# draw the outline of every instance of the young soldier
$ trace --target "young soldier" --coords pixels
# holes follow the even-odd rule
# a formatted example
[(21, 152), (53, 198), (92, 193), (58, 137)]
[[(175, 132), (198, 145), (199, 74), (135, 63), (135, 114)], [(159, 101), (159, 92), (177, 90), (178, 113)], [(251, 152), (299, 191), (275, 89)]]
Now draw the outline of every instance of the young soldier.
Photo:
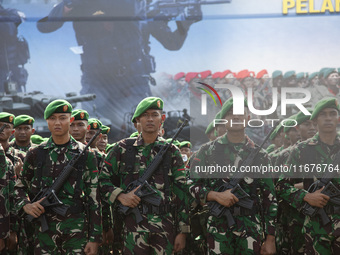
[[(134, 114), (132, 121), (136, 120), (141, 126), (141, 134), (136, 138), (124, 139), (117, 143), (110, 151), (105, 160), (105, 164), (99, 178), (100, 183), (101, 193), (110, 204), (120, 204), (132, 208), (138, 208), (141, 214), (142, 221), (137, 223), (135, 216), (132, 214), (125, 215), (123, 221), (124, 247), (123, 254), (171, 254), (179, 251), (185, 247), (186, 232), (188, 232), (187, 212), (185, 209), (185, 196), (186, 190), (184, 165), (179, 150), (176, 146), (172, 145), (164, 157), (162, 162), (159, 167), (148, 180), (149, 183), (161, 200), (161, 204), (157, 206), (149, 204), (135, 194), (136, 188), (127, 194), (124, 191), (128, 184), (142, 176), (159, 151), (161, 147), (167, 144), (165, 140), (159, 136), (159, 129), (165, 119), (165, 115), (162, 114), (163, 106), (163, 102), (160, 98), (154, 97), (149, 97), (142, 100), (138, 105)], [(173, 205), (172, 199), (174, 193), (179, 201), (177, 209), (175, 213), (170, 211)], [(174, 226), (176, 226), (179, 233), (174, 239)]]
[(61, 216), (49, 208), (45, 208), (40, 204), (44, 198), (33, 203), (29, 202), (37, 195), (39, 191), (52, 185), (60, 175), (62, 171), (71, 159), (81, 152), (86, 146), (76, 141), (69, 133), (70, 125), (74, 119), (71, 117), (72, 107), (70, 103), (64, 100), (55, 100), (48, 105), (45, 110), (44, 115), (51, 133), (49, 140), (34, 148), (30, 148), (25, 159), (22, 174), (18, 180), (15, 187), (15, 194), (17, 198), (16, 208), (18, 212), (23, 212), (36, 218), (43, 216), (47, 218), (48, 230), (43, 233), (39, 224), (35, 224), (35, 254), (91, 254), (95, 255), (97, 252), (98, 244), (101, 240), (101, 224), (99, 204), (97, 200), (97, 172), (98, 172), (95, 155), (90, 151), (86, 151), (84, 156), (78, 161), (74, 167), (77, 171), (73, 171), (65, 182), (60, 191), (56, 194), (61, 202), (69, 207), (66, 216)]
[[(238, 205), (238, 198), (232, 193), (230, 189), (220, 193), (218, 189), (222, 184), (231, 180), (232, 176), (228, 177), (223, 179), (219, 178), (200, 178), (194, 179), (194, 183), (190, 190), (194, 197), (203, 204), (214, 201), (223, 206), (229, 208), (235, 221), (234, 226), (229, 226), (225, 217), (218, 218), (214, 216), (210, 215), (208, 219), (208, 234), (207, 239), (209, 254), (259, 254), (260, 252), (264, 254), (275, 254), (275, 221), (277, 210), (277, 205), (273, 181), (271, 178), (265, 179), (253, 179), (248, 176), (244, 176), (239, 183), (243, 190), (249, 194), (254, 202), (253, 209), (246, 209)], [(225, 102), (221, 110), (227, 113), (223, 117), (227, 120), (227, 133), (223, 136), (201, 147), (193, 161), (191, 167), (192, 174), (197, 166), (201, 167), (219, 164), (221, 166), (231, 166), (240, 167), (240, 165), (257, 146), (245, 134), (245, 124), (249, 119), (249, 114), (246, 106), (245, 115), (232, 115), (233, 98)], [(265, 151), (261, 150), (252, 165), (269, 165), (269, 160)], [(261, 213), (260, 204), (262, 203), (264, 215), (261, 218)], [(262, 243), (263, 234), (266, 240)]]
[[(286, 163), (290, 168), (296, 167), (300, 170), (300, 166), (311, 168), (313, 164), (326, 165), (325, 172), (319, 173), (310, 172), (310, 176), (304, 179), (304, 184), (303, 189), (294, 186), (294, 179), (292, 173), (285, 178), (281, 178), (278, 183), (278, 188), (281, 198), (288, 202), (292, 207), (303, 211), (304, 204), (323, 209), (330, 220), (330, 223), (324, 225), (317, 214), (314, 218), (306, 215), (302, 231), (305, 237), (305, 247), (304, 254), (340, 254), (339, 230), (340, 212), (338, 206), (329, 201), (330, 197), (322, 193), (323, 187), (313, 192), (308, 192), (309, 187), (314, 180), (319, 180), (325, 182), (330, 182), (324, 179), (326, 174), (330, 171), (332, 166), (335, 169), (340, 166), (334, 164), (335, 157), (340, 149), (340, 139), (336, 129), (339, 119), (339, 106), (336, 98), (325, 98), (317, 103), (310, 119), (317, 125), (318, 133), (313, 137), (305, 141), (298, 144), (292, 151)], [(331, 180), (335, 186), (339, 189), (340, 185), (340, 178), (333, 178)]]
[(103, 153), (105, 153), (106, 147), (107, 149), (108, 141), (108, 133), (110, 132), (110, 128), (104, 125), (102, 125), (101, 137), (99, 139), (97, 143), (97, 148)]
[(14, 125), (15, 132), (14, 133), (15, 141), (10, 143), (10, 146), (14, 147), (14, 148), (27, 153), (28, 149), (32, 146), (31, 140), (30, 140), (32, 135), (34, 134), (35, 130), (33, 127), (34, 119), (33, 117), (26, 115), (20, 115), (16, 117), (15, 116)]
[(86, 144), (86, 140), (85, 139), (87, 131), (88, 133), (89, 127), (88, 123), (89, 115), (85, 110), (78, 109), (73, 111), (71, 116), (75, 119), (74, 120), (71, 124), (70, 129), (70, 134), (75, 140), (84, 144)]

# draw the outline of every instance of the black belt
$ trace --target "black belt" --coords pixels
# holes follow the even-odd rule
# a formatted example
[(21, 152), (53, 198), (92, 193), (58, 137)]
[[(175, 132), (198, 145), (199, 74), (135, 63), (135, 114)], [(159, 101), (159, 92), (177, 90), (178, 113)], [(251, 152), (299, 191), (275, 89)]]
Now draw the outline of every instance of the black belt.
[(168, 213), (171, 212), (171, 204), (166, 204), (158, 206), (154, 206), (150, 204), (141, 204), (140, 206), (139, 204), (139, 209), (142, 214), (148, 214), (163, 215)]

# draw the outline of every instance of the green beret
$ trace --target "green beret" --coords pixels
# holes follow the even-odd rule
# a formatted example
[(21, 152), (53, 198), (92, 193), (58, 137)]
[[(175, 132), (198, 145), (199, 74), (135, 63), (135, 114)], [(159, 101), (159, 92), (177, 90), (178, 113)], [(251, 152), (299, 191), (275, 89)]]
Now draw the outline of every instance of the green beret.
[(102, 124), (100, 120), (94, 118), (90, 118), (88, 121), (89, 126), (90, 124), (90, 129), (96, 129), (94, 130), (99, 129), (102, 127)]
[(14, 124), (14, 122), (15, 116), (13, 114), (6, 112), (1, 112), (0, 115), (0, 122), (8, 123), (13, 124)]
[(295, 71), (288, 71), (283, 75), (283, 79), (287, 79), (293, 77), (295, 75)]
[(296, 118), (297, 114), (295, 114), (293, 115), (288, 118), (290, 120), (285, 121), (285, 125), (288, 125), (286, 126), (288, 127), (284, 126), (284, 133), (287, 133), (292, 127), (294, 125), (297, 123)]
[[(296, 113), (296, 117), (295, 120), (297, 121), (297, 125), (299, 125), (308, 120), (310, 120), (311, 115), (305, 115), (301, 110), (297, 115)], [(307, 108), (308, 112), (312, 113), (313, 111), (313, 109), (309, 108)]]
[(275, 138), (280, 132), (283, 127), (281, 123), (277, 125), (275, 129), (270, 136), (270, 139), (272, 140), (276, 139)]
[(324, 77), (324, 73), (327, 69), (331, 69), (329, 67), (325, 67), (321, 69), (320, 69), (319, 73), (319, 77), (322, 78)]
[(278, 70), (274, 71), (272, 74), (272, 78), (274, 79), (280, 76), (282, 76), (282, 71)]
[(74, 120), (87, 120), (89, 119), (89, 115), (87, 111), (80, 109), (79, 109), (72, 111), (72, 112), (71, 116), (74, 117)]
[(296, 79), (301, 79), (305, 78), (305, 73), (303, 72), (298, 73), (296, 75)]
[(319, 75), (319, 72), (314, 72), (308, 76), (308, 80), (312, 80), (314, 78)]
[(110, 131), (110, 127), (103, 125), (101, 126), (102, 130), (101, 133), (104, 134), (108, 134)]
[(216, 112), (215, 119), (221, 119), (221, 111), (223, 110), (219, 111), (217, 114)]
[(190, 142), (188, 141), (184, 141), (180, 143), (179, 147), (180, 149), (184, 147), (191, 148), (192, 148), (192, 146)]
[[(231, 108), (232, 108), (233, 104), (233, 98), (228, 99), (225, 103), (224, 103), (220, 112), (220, 119), (223, 119)], [(248, 107), (247, 101), (245, 98), (244, 102), (244, 106)]]
[(340, 111), (340, 108), (338, 102), (336, 98), (326, 98), (321, 100), (320, 100), (315, 106), (314, 110), (310, 118), (311, 120), (315, 119), (322, 110), (326, 108), (333, 108), (339, 111)]
[(33, 144), (38, 144), (36, 145), (40, 144), (45, 141), (49, 139), (48, 138), (44, 138), (39, 135), (35, 134), (32, 134), (30, 138)]
[(14, 124), (14, 128), (15, 128), (21, 125), (29, 125), (33, 126), (34, 121), (35, 121), (33, 117), (26, 115), (20, 115), (16, 117), (15, 116)]
[(45, 120), (49, 118), (52, 114), (57, 113), (72, 113), (72, 106), (69, 102), (65, 100), (59, 99), (60, 100), (55, 100), (48, 104), (45, 110), (44, 114), (44, 118)]
[[(178, 147), (180, 146), (180, 142), (178, 140), (174, 140), (173, 143), (175, 145)], [(165, 142), (170, 143), (172, 139), (172, 138), (170, 138), (165, 140), (167, 141)]]
[(333, 73), (337, 73), (337, 70), (334, 68), (328, 68), (324, 70), (323, 73), (323, 77), (326, 78), (331, 74)]
[(272, 150), (273, 152), (275, 148), (275, 144), (272, 144), (268, 146), (266, 150), (268, 154), (272, 152)]
[(211, 122), (207, 127), (205, 133), (207, 135), (214, 130), (214, 122)]
[(137, 106), (131, 121), (134, 122), (135, 122), (135, 118), (140, 116), (143, 113), (149, 109), (152, 109), (163, 110), (163, 100), (157, 97), (146, 97), (148, 98), (144, 98)]
[(129, 136), (131, 137), (138, 137), (139, 135), (138, 131), (136, 131)]

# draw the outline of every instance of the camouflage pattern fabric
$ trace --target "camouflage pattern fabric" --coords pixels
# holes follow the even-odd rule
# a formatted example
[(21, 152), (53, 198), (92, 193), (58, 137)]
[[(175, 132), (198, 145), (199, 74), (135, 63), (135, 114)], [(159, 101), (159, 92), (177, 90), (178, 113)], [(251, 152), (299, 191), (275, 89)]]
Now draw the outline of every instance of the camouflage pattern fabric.
[[(142, 233), (136, 236), (141, 238), (134, 241), (134, 245), (142, 249), (140, 246), (146, 239), (142, 236), (148, 233), (158, 234), (167, 233), (172, 236), (174, 231), (174, 226), (178, 226), (177, 232), (188, 232), (188, 215), (185, 197), (187, 192), (186, 175), (182, 158), (179, 149), (173, 144), (169, 150), (171, 154), (171, 165), (168, 171), (168, 176), (170, 192), (169, 196), (175, 195), (177, 202), (176, 215), (170, 212), (156, 214), (150, 213), (142, 214), (143, 221), (137, 224), (134, 215), (130, 214), (124, 217), (124, 222), (123, 231), (126, 233)], [(132, 145), (137, 149), (134, 169), (129, 172), (126, 168), (126, 147), (127, 149), (126, 139), (121, 140), (112, 148), (105, 159), (105, 163), (99, 178), (101, 193), (102, 197), (111, 204), (115, 202), (118, 195), (125, 190), (128, 184), (142, 176), (148, 166), (152, 161), (159, 151), (161, 146), (165, 145), (166, 141), (162, 138), (158, 136), (155, 143), (145, 145), (141, 134)], [(156, 190), (158, 196), (162, 198), (161, 206), (172, 204), (171, 197), (165, 197), (165, 177), (166, 173), (163, 173), (163, 169), (158, 169), (147, 182)], [(130, 246), (130, 235), (126, 235), (124, 247), (128, 250), (133, 250), (134, 248)], [(163, 247), (164, 250), (172, 250), (173, 243), (167, 243), (168, 247)], [(153, 248), (154, 252), (158, 249)], [(174, 220), (174, 216), (176, 216), (176, 220)]]
[[(218, 218), (210, 215), (208, 219), (208, 249), (211, 254), (253, 254), (259, 251), (263, 235), (271, 234), (275, 236), (275, 223), (277, 211), (277, 203), (273, 181), (271, 178), (263, 179), (253, 179), (248, 177), (244, 177), (239, 184), (251, 196), (254, 201), (253, 210), (246, 215), (234, 215), (235, 225), (230, 229), (224, 217)], [(201, 147), (190, 169), (194, 172), (195, 166), (207, 166), (213, 164), (211, 160), (216, 148), (216, 143), (224, 144), (225, 165), (239, 166), (247, 157), (255, 145), (246, 135), (246, 142), (242, 144), (234, 144), (228, 141), (227, 134)], [(229, 178), (222, 179), (196, 178), (190, 189), (192, 195), (202, 203), (206, 203), (206, 197), (209, 191), (215, 191), (221, 186), (223, 182), (228, 182)], [(269, 160), (266, 151), (261, 149), (256, 164), (269, 165)], [(263, 211), (263, 219), (261, 216), (261, 211)], [(260, 208), (262, 203), (262, 209)]]
[(10, 192), (9, 173), (7, 164), (7, 160), (5, 156), (5, 152), (0, 144), (0, 239), (4, 239), (8, 237), (10, 228), (10, 203), (9, 196)]
[(30, 147), (35, 146), (31, 141), (28, 146), (24, 147), (21, 147), (18, 145), (17, 144), (15, 141), (11, 141), (13, 142), (10, 142), (10, 147), (12, 147), (20, 151), (27, 153)]
[[(89, 151), (86, 155), (86, 162), (79, 178), (78, 171), (73, 171), (58, 194), (58, 198), (66, 205), (73, 209), (72, 213), (69, 212), (65, 217), (58, 215), (47, 209), (45, 215), (50, 228), (48, 235), (41, 233), (39, 224), (35, 224), (36, 242), (35, 254), (45, 254), (51, 252), (51, 254), (61, 254), (66, 247), (70, 245), (74, 247), (72, 254), (81, 254), (79, 248), (83, 249), (86, 242), (101, 242), (101, 220), (99, 203), (97, 199), (98, 176), (97, 161), (94, 153)], [(50, 187), (70, 160), (75, 154), (80, 152), (85, 146), (75, 140), (71, 137), (70, 142), (63, 146), (57, 146), (51, 138), (39, 146), (34, 148), (30, 148), (25, 159), (22, 173), (17, 182), (15, 188), (15, 194), (17, 198), (16, 208), (18, 212), (22, 212), (22, 207), (29, 202), (28, 196), (33, 197), (43, 188)], [(47, 150), (48, 156), (45, 163), (42, 168), (43, 174), (41, 178), (42, 186), (38, 181), (37, 171), (38, 167), (37, 156), (39, 149)], [(77, 235), (76, 239), (69, 238)], [(56, 246), (59, 250), (55, 253)], [(79, 184), (79, 190), (75, 188)], [(76, 182), (80, 178), (80, 183)], [(73, 241), (78, 244), (72, 244)], [(87, 210), (87, 215), (84, 214)]]
[[(305, 238), (305, 254), (337, 254), (340, 252), (339, 248), (340, 218), (340, 213), (336, 211), (333, 212), (335, 213), (327, 214), (332, 223), (323, 226), (318, 216), (312, 217), (306, 216), (304, 222), (302, 232)], [(305, 141), (298, 144), (292, 151), (286, 163), (289, 166), (294, 166), (298, 167), (301, 164), (306, 164), (306, 162), (302, 162), (301, 156), (301, 152), (307, 149), (315, 151), (315, 156), (313, 155), (312, 163), (323, 164), (332, 164), (334, 157), (340, 148), (340, 139), (337, 135), (333, 147), (321, 142), (318, 133), (315, 136)], [(290, 178), (290, 176), (286, 176), (286, 178), (280, 178), (277, 185), (280, 197), (290, 204), (293, 207), (300, 211), (304, 204), (303, 200), (308, 191), (304, 189), (298, 189), (294, 187), (294, 178)], [(339, 189), (340, 186), (340, 178), (333, 178), (332, 181)], [(323, 174), (321, 173), (317, 175), (313, 173), (309, 178), (322, 178)], [(329, 201), (325, 208), (333, 205)]]

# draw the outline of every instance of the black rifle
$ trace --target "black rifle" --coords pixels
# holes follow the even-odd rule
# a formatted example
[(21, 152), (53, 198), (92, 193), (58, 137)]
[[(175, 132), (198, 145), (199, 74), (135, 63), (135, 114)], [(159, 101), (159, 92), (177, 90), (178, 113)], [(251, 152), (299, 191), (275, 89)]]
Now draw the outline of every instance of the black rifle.
[(147, 14), (148, 18), (152, 18), (156, 20), (158, 19), (161, 20), (172, 20), (179, 16), (182, 12), (183, 13), (185, 8), (191, 6), (211, 5), (216, 4), (222, 4), (229, 3), (233, 0), (211, 0), (213, 1), (205, 0), (159, 0), (149, 5), (147, 5)]
[[(218, 188), (217, 192), (223, 192), (227, 190), (231, 189), (231, 193), (232, 193), (240, 200), (236, 204), (244, 208), (251, 210), (254, 202), (251, 198), (249, 194), (244, 191), (238, 183), (243, 179), (246, 174), (246, 171), (242, 172), (238, 171), (231, 179), (228, 183), (225, 183)], [(210, 210), (210, 214), (218, 218), (226, 217), (229, 227), (233, 226), (235, 223), (234, 219), (230, 211), (232, 207), (226, 207), (222, 205), (215, 201), (209, 201), (207, 204)], [(246, 159), (241, 165), (238, 169), (241, 169), (242, 166), (248, 166), (252, 165), (258, 155), (258, 154), (278, 124), (276, 124), (271, 131), (266, 137), (260, 146), (252, 150)]]
[[(324, 187), (324, 189), (320, 192), (330, 197), (329, 203), (330, 202), (338, 206), (340, 206), (340, 190), (332, 183), (331, 179), (336, 176), (337, 172), (338, 171), (329, 171), (329, 169), (326, 169), (327, 172), (325, 174), (320, 180), (316, 180), (308, 189), (308, 193), (312, 193)], [(325, 211), (324, 208), (314, 207), (309, 204), (310, 203), (305, 202), (302, 208), (303, 215), (304, 214), (313, 217), (317, 215), (319, 215), (321, 219), (323, 226), (329, 224), (330, 220)], [(335, 159), (333, 163), (334, 166), (338, 167), (340, 164), (340, 151), (336, 154)]]
[[(154, 206), (159, 206), (161, 202), (161, 198), (158, 196), (156, 191), (152, 188), (148, 182), (148, 180), (152, 175), (158, 168), (163, 158), (173, 142), (177, 137), (181, 131), (187, 124), (189, 120), (185, 120), (175, 134), (170, 142), (162, 147), (158, 153), (150, 164), (147, 168), (142, 176), (128, 185), (123, 193), (128, 193), (132, 191), (139, 186), (141, 186), (134, 193), (143, 200), (142, 201), (146, 202)], [(123, 204), (119, 204), (118, 209), (121, 213), (125, 215), (134, 214), (136, 219), (136, 223), (140, 223), (143, 219), (138, 207), (130, 208), (132, 207), (124, 206)]]
[[(95, 135), (91, 139), (83, 150), (78, 154), (74, 156), (64, 168), (60, 174), (54, 182), (50, 187), (43, 188), (31, 201), (31, 203), (38, 201), (43, 198), (46, 198), (40, 203), (45, 209), (50, 208), (57, 214), (62, 216), (66, 216), (69, 208), (69, 206), (62, 203), (57, 196), (58, 193), (61, 189), (74, 169), (75, 165), (78, 161), (85, 153), (91, 144), (97, 137), (101, 132), (100, 128)], [(46, 220), (46, 216), (42, 213), (37, 219), (41, 224), (42, 233), (48, 230), (48, 225)], [(30, 223), (35, 219), (32, 215), (27, 215), (27, 219)]]

